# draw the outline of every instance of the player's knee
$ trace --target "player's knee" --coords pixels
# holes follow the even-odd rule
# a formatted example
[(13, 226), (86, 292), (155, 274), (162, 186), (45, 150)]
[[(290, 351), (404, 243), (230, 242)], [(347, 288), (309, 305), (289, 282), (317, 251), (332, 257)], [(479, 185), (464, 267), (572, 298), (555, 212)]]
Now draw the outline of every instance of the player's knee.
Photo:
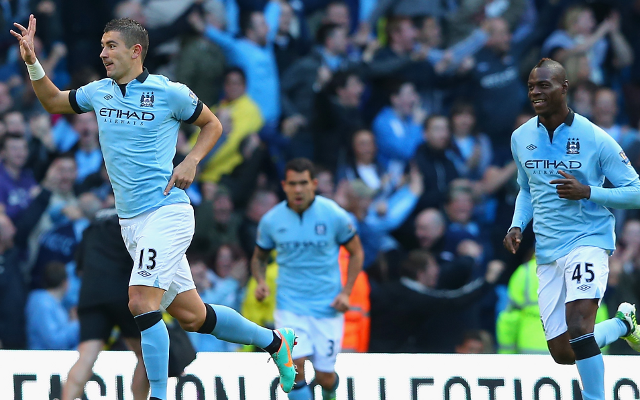
[(129, 300), (128, 305), (129, 309), (133, 316), (137, 316), (145, 313), (157, 310), (149, 299), (148, 299), (140, 293), (133, 292), (129, 294)]
[(203, 323), (202, 317), (200, 319), (196, 313), (182, 313), (178, 316), (174, 316), (178, 321), (180, 325), (185, 331), (192, 332), (197, 332), (200, 328)]
[(575, 357), (572, 350), (570, 349), (561, 349), (563, 350), (555, 349), (550, 352), (554, 360), (557, 364), (566, 365), (573, 365), (575, 362)]

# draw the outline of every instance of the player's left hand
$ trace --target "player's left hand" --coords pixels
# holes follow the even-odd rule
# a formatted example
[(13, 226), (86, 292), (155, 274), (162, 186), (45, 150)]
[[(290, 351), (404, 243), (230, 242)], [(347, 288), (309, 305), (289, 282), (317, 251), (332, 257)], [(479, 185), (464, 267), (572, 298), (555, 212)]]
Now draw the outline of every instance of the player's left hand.
[(566, 179), (557, 179), (550, 181), (550, 184), (556, 184), (556, 190), (559, 197), (565, 199), (574, 200), (589, 199), (591, 191), (590, 187), (581, 183), (572, 175), (560, 170), (557, 172)]
[(190, 186), (194, 179), (196, 174), (197, 164), (195, 161), (188, 157), (187, 156), (180, 164), (174, 168), (173, 173), (164, 191), (164, 196), (168, 195), (170, 191), (174, 186), (181, 189), (186, 190)]
[(331, 308), (332, 307), (338, 311), (343, 313), (349, 310), (350, 300), (349, 302), (349, 297), (350, 296), (345, 293), (341, 292), (336, 297), (331, 304)]

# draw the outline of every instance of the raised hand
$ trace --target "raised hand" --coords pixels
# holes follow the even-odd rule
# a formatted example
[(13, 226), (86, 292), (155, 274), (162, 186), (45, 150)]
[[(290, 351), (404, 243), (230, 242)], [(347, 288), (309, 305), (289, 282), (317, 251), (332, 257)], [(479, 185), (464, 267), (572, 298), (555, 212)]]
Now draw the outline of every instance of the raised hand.
[(36, 19), (32, 13), (29, 18), (28, 28), (23, 27), (22, 24), (14, 23), (15, 27), (20, 30), (20, 34), (10, 29), (11, 34), (18, 39), (20, 46), (20, 53), (22, 58), (27, 64), (31, 65), (36, 62), (36, 58), (34, 46), (34, 38), (36, 30)]

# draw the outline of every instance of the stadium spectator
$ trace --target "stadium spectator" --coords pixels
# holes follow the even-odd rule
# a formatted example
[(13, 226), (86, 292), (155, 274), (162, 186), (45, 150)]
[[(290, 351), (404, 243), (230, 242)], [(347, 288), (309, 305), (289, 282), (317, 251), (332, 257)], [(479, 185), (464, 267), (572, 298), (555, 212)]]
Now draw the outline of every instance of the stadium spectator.
[(212, 202), (203, 202), (197, 209), (195, 214), (196, 224), (196, 228), (192, 245), (195, 250), (211, 254), (217, 251), (222, 244), (239, 244), (239, 229), (241, 221), (241, 217), (234, 212), (234, 205), (229, 191), (223, 188), (219, 188), (214, 197)]
[(92, 112), (80, 114), (74, 116), (72, 124), (74, 131), (78, 133), (79, 137), (78, 141), (71, 150), (74, 154), (77, 168), (76, 184), (81, 184), (87, 176), (99, 171), (103, 163), (103, 159), (102, 154), (98, 140), (98, 125), (96, 121), (96, 115)]
[(630, 65), (633, 61), (633, 51), (629, 44), (620, 31), (620, 15), (614, 11), (596, 27), (596, 20), (592, 11), (589, 7), (582, 5), (577, 5), (566, 10), (562, 23), (562, 28), (555, 31), (547, 38), (542, 47), (541, 52), (542, 57), (549, 57), (563, 64), (571, 56), (581, 53), (587, 54), (591, 70), (590, 80), (597, 84), (605, 84), (610, 82), (604, 70), (607, 53), (611, 47), (613, 55), (611, 63), (614, 68), (619, 69)]
[[(262, 127), (264, 123), (260, 110), (254, 101), (246, 92), (246, 76), (242, 69), (234, 66), (224, 71), (223, 98), (211, 109), (221, 122), (223, 127), (223, 134), (217, 144), (202, 163), (203, 167), (200, 176), (201, 181), (219, 182), (223, 175), (230, 175), (244, 160), (241, 143), (252, 134), (257, 134)], [(198, 135), (194, 134), (190, 141), (193, 146)]]
[(2, 145), (0, 148), (0, 156), (2, 160), (0, 167), (0, 205), (2, 205), (7, 216), (15, 221), (18, 215), (28, 207), (32, 200), (33, 196), (33, 191), (37, 184), (31, 171), (25, 168), (28, 154), (28, 148), (27, 141), (24, 136), (12, 133), (8, 133), (2, 137)]
[(465, 333), (463, 337), (462, 342), (455, 347), (455, 352), (459, 354), (490, 354), (494, 353), (494, 348), (492, 336), (489, 332), (482, 330), (470, 330)]
[(263, 215), (277, 204), (279, 200), (275, 192), (267, 190), (257, 190), (252, 196), (248, 204), (239, 229), (240, 245), (244, 254), (251, 254), (251, 253), (255, 247), (256, 235), (257, 237), (258, 224)]
[(586, 80), (578, 81), (571, 84), (569, 90), (569, 103), (572, 109), (577, 113), (584, 116), (589, 119), (592, 119), (593, 113), (595, 94), (598, 88), (593, 82)]
[(454, 179), (458, 178), (458, 173), (456, 167), (447, 154), (450, 150), (450, 127), (448, 118), (443, 115), (434, 114), (430, 116), (424, 121), (423, 134), (424, 143), (420, 144), (416, 151), (415, 157), (415, 161), (423, 177), (425, 190), (419, 202), (418, 209), (431, 208), (439, 208), (443, 206), (447, 195), (449, 185)]
[[(444, 314), (448, 315), (456, 310), (470, 305), (488, 291), (501, 273), (501, 264), (492, 264), (484, 278), (479, 278), (457, 290), (436, 290), (440, 268), (434, 256), (424, 251), (416, 250), (409, 253), (401, 268), (401, 277), (399, 281), (390, 282), (371, 292), (371, 337), (370, 352), (399, 353), (452, 352), (460, 332), (452, 332), (451, 325), (445, 321)], [(430, 327), (434, 336), (447, 335), (454, 339), (449, 348), (441, 341), (429, 341), (428, 337), (430, 333), (424, 327), (426, 322), (431, 322)], [(433, 317), (441, 315), (436, 324)]]
[(45, 267), (43, 278), (44, 288), (35, 290), (30, 293), (25, 310), (27, 322), (27, 336), (28, 348), (32, 350), (68, 350), (75, 349), (79, 343), (80, 326), (78, 320), (76, 309), (66, 310), (61, 302), (68, 287), (67, 275), (64, 263), (52, 262)]
[(9, 349), (24, 349), (26, 345), (25, 307), (27, 296), (27, 289), (20, 266), (21, 251), (12, 244), (17, 230), (7, 215), (0, 211), (0, 348)]
[(617, 123), (618, 112), (617, 99), (617, 94), (611, 89), (603, 87), (596, 90), (594, 97), (592, 122), (600, 127), (619, 143), (622, 148), (626, 150), (633, 141), (637, 140), (638, 136), (638, 132), (627, 126), (623, 126)]
[(477, 53), (475, 66), (469, 74), (473, 86), (467, 89), (474, 95), (479, 130), (489, 136), (496, 150), (501, 147), (509, 148), (509, 140), (516, 117), (526, 104), (526, 87), (519, 78), (519, 72), (518, 68), (523, 48), (519, 46), (511, 46), (511, 34), (508, 23), (503, 18), (494, 18), (487, 21), (487, 29), (490, 35), (485, 47)]
[(280, 6), (278, 2), (269, 2), (264, 12), (260, 11), (251, 11), (241, 16), (240, 27), (243, 37), (238, 39), (210, 24), (206, 25), (205, 33), (206, 37), (219, 45), (223, 50), (229, 64), (240, 67), (245, 72), (247, 80), (247, 91), (249, 95), (259, 106), (266, 123), (275, 124), (280, 116), (280, 85), (278, 77), (278, 72), (273, 45), (273, 40), (277, 31)]
[(372, 130), (375, 136), (378, 149), (378, 161), (389, 170), (403, 170), (407, 162), (414, 157), (416, 149), (423, 141), (421, 133), (421, 126), (426, 116), (424, 112), (419, 106), (419, 100), (414, 85), (408, 81), (395, 83), (390, 90), (390, 107), (384, 107), (372, 122)]
[(315, 109), (316, 113), (313, 120), (314, 132), (314, 160), (335, 174), (339, 162), (344, 162), (353, 133), (365, 126), (360, 108), (362, 104), (361, 98), (365, 88), (359, 74), (352, 70), (336, 72), (326, 87), (315, 96)]
[[(303, 34), (304, 27), (300, 20), (296, 18), (296, 15), (292, 6), (288, 1), (280, 1), (280, 12), (277, 31), (273, 42), (276, 61), (278, 67), (279, 77), (282, 78), (283, 74), (294, 62), (308, 51), (308, 45)], [(295, 28), (297, 35), (295, 36), (291, 33)], [(304, 18), (302, 14), (300, 16)]]
[(491, 141), (484, 133), (478, 132), (476, 127), (477, 123), (475, 109), (472, 103), (458, 100), (453, 106), (450, 113), (452, 138), (451, 142), (452, 148), (452, 159), (458, 171), (460, 177), (476, 180), (480, 179), (489, 165), (493, 157), (493, 151)]

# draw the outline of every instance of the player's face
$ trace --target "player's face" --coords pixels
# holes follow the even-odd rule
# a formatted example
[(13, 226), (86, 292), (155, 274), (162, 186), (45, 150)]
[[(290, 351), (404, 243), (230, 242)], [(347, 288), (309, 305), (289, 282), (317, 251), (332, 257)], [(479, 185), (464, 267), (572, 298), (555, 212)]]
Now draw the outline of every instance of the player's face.
[(568, 82), (560, 83), (557, 78), (554, 78), (553, 73), (550, 69), (542, 67), (534, 68), (530, 74), (528, 82), (528, 95), (530, 100), (537, 115), (549, 115), (563, 110), (564, 98), (568, 88)]
[(301, 212), (307, 209), (311, 202), (314, 198), (316, 189), (318, 184), (317, 179), (311, 179), (310, 173), (308, 170), (300, 172), (289, 170), (286, 173), (285, 179), (282, 183), (283, 190), (286, 194), (289, 206), (297, 212)]
[(101, 41), (102, 49), (100, 56), (105, 67), (108, 77), (118, 81), (118, 79), (126, 75), (133, 65), (133, 60), (134, 46), (128, 49), (120, 33), (115, 31), (109, 31), (104, 34)]

